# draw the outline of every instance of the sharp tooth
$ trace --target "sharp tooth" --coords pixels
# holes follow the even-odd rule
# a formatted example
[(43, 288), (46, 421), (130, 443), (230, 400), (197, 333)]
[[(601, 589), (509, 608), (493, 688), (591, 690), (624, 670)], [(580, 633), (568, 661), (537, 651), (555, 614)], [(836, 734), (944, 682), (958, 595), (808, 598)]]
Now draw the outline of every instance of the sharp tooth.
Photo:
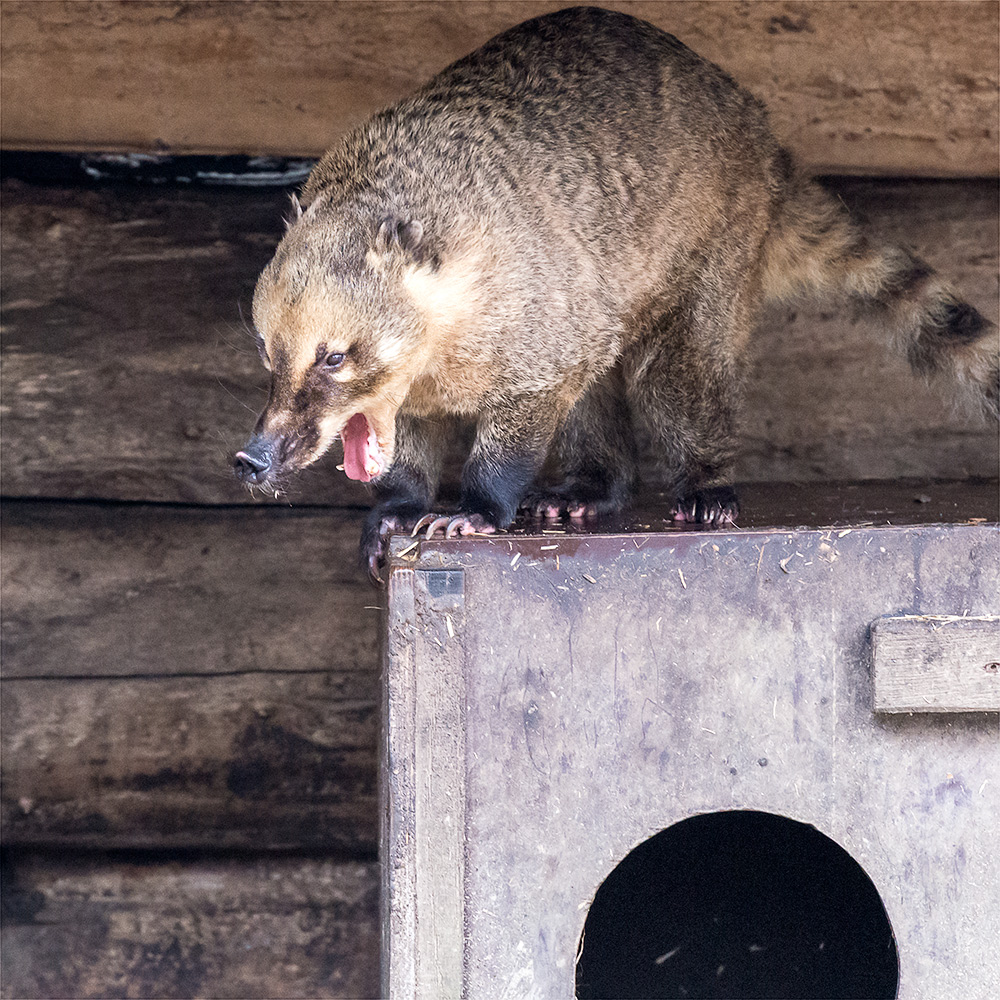
[(380, 470), (380, 465), (376, 461), (372, 461), (367, 464), (366, 472), (371, 476), (377, 475)]

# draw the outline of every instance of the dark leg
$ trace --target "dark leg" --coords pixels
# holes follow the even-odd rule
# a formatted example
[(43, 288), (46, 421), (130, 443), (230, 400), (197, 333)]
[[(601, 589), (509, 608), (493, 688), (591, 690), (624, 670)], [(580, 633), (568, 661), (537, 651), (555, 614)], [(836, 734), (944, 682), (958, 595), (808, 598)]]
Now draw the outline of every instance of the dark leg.
[(463, 472), (459, 514), (451, 515), (428, 514), (416, 524), (414, 533), (426, 528), (427, 538), (442, 528), (448, 538), (454, 534), (490, 533), (509, 525), (529, 488), (542, 466), (554, 433), (565, 412), (554, 395), (537, 393), (494, 401), (485, 408), (478, 422), (475, 442)]
[(555, 485), (534, 490), (525, 498), (522, 507), (538, 516), (553, 518), (566, 514), (573, 518), (596, 516), (621, 510), (632, 500), (637, 482), (637, 461), (635, 435), (626, 401), (621, 368), (617, 366), (592, 385), (576, 404), (557, 433), (552, 448), (552, 458), (562, 477)]
[(735, 441), (735, 414), (740, 394), (736, 357), (745, 338), (730, 301), (725, 310), (686, 308), (655, 319), (650, 335), (626, 355), (624, 367), (626, 390), (635, 422), (643, 428), (650, 441), (664, 482), (675, 498), (673, 507), (675, 519), (715, 525), (734, 521), (740, 508), (729, 478)]
[(381, 581), (379, 570), (385, 559), (389, 536), (394, 532), (409, 532), (432, 505), (438, 482), (447, 428), (437, 422), (398, 414), (397, 419), (395, 457), (387, 473), (373, 483), (378, 501), (366, 518), (362, 532), (360, 552), (362, 561), (375, 581)]

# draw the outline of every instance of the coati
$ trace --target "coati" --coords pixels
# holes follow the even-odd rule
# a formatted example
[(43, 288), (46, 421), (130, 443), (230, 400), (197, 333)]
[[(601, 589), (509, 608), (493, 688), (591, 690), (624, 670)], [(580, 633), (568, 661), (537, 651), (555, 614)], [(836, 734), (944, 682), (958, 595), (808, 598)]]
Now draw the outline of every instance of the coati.
[[(840, 204), (801, 173), (772, 135), (764, 106), (718, 68), (651, 24), (620, 13), (579, 6), (520, 23), (443, 71), (411, 97), (375, 115), (322, 158), (303, 187), (295, 216), (256, 288), (252, 310), (262, 358), (272, 374), (270, 396), (249, 442), (235, 457), (235, 474), (249, 486), (267, 486), (318, 459), (340, 436), (347, 476), (373, 484), (377, 500), (364, 526), (360, 552), (375, 576), (391, 531), (489, 532), (509, 525), (520, 506), (548, 516), (600, 514), (626, 505), (637, 481), (636, 429), (651, 439), (680, 519), (715, 524), (734, 519), (738, 502), (728, 480), (744, 352), (764, 302), (804, 292), (840, 292), (872, 313), (918, 373), (957, 379), (986, 413), (998, 414), (997, 330), (906, 249), (874, 244), (854, 226)], [(474, 419), (476, 436), (462, 475), (459, 512), (440, 516), (433, 507), (450, 416)], [(548, 490), (535, 484), (547, 456), (561, 469), (562, 482)]]

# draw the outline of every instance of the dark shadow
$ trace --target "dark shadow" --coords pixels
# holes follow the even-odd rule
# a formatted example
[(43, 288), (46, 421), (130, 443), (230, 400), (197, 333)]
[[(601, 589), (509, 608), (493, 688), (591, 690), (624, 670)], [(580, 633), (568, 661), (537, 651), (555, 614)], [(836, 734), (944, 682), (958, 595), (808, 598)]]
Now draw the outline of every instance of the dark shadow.
[(879, 1000), (898, 996), (898, 956), (893, 933), (877, 889), (858, 863), (832, 840), (809, 825), (764, 812), (729, 811), (696, 816), (675, 824), (636, 847), (610, 874), (597, 891), (585, 925), (576, 981), (580, 1000), (624, 1000), (628, 998), (767, 998)]

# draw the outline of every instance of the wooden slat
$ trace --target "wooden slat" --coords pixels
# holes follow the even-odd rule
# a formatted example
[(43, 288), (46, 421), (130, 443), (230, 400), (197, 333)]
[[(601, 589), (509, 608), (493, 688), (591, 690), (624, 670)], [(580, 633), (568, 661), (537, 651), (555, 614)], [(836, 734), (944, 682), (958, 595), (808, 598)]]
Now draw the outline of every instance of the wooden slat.
[[(254, 283), (280, 235), (286, 196), (276, 193), (106, 187), (88, 191), (6, 181), (0, 243), (4, 263), (3, 488), (6, 495), (245, 503), (250, 499), (230, 476), (228, 455), (243, 442), (266, 395), (266, 377), (238, 314), (248, 309)], [(996, 432), (955, 412), (886, 351), (869, 326), (853, 321), (848, 312), (814, 307), (775, 311), (757, 334), (737, 477), (743, 481), (911, 476), (944, 478), (997, 475)], [(997, 191), (991, 182), (839, 182), (831, 186), (847, 203), (893, 237), (913, 244), (989, 316), (998, 316)], [(368, 506), (370, 493), (335, 470), (338, 458), (333, 454), (291, 482), (292, 500)]]
[(377, 670), (377, 620), (381, 594), (369, 584), (356, 558), (361, 518), (333, 511), (262, 508), (185, 508), (72, 504), (6, 503), (2, 517), (4, 678), (85, 677), (123, 677), (289, 671), (345, 672), (374, 677)]
[(3, 527), (3, 826), (7, 842), (135, 846), (329, 847), (375, 850), (377, 624), (381, 597), (356, 566), (358, 519), (333, 511), (40, 504), (7, 502)]
[[(266, 376), (240, 314), (248, 315), (254, 283), (280, 237), (287, 197), (281, 192), (184, 191), (158, 192), (140, 189), (39, 188), (8, 182), (3, 188), (4, 336), (3, 396), (4, 492), (8, 494), (245, 503), (249, 498), (232, 477), (228, 455), (245, 440), (266, 397)], [(362, 489), (332, 491), (335, 473), (331, 464), (296, 481), (313, 487), (298, 494), (302, 499), (365, 499)]]
[(374, 853), (376, 833), (376, 758), (377, 720), (375, 677), (368, 673), (312, 674), (281, 673), (207, 677), (167, 677), (136, 679), (6, 680), (2, 682), (3, 755), (2, 812), (4, 843), (49, 844), (101, 847), (290, 849), (303, 847)]
[[(318, 154), (373, 110), (408, 93), (435, 72), (515, 22), (569, 4), (557, 2), (427, 3), (422, 2), (233, 4), (6, 2), (2, 6), (3, 125), (0, 137), (7, 148)], [(777, 128), (806, 162), (823, 171), (948, 176), (997, 173), (997, 5), (992, 2), (838, 2), (823, 3), (647, 2), (606, 4), (652, 20), (728, 70), (770, 104)]]
[(186, 998), (343, 998), (347, 1000), (378, 996), (377, 865), (294, 858), (161, 859), (127, 856), (74, 858), (17, 852), (4, 872), (3, 984), (0, 993), (6, 1000), (129, 997)]
[(933, 712), (1000, 712), (1000, 617), (988, 618), (963, 617), (958, 615), (885, 617), (872, 626), (874, 707), (876, 711), (890, 713)]

